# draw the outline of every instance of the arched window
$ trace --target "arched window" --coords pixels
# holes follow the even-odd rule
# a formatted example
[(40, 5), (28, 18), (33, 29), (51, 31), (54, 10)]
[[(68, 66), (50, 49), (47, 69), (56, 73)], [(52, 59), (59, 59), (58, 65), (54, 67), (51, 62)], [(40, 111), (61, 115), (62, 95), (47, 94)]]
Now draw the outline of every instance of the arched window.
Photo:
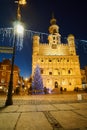
[(72, 69), (71, 67), (68, 71), (68, 74), (72, 74)]
[(70, 72), (72, 71), (68, 70), (68, 74), (72, 73)]
[(51, 58), (50, 60), (49, 58), (49, 62), (52, 62)]

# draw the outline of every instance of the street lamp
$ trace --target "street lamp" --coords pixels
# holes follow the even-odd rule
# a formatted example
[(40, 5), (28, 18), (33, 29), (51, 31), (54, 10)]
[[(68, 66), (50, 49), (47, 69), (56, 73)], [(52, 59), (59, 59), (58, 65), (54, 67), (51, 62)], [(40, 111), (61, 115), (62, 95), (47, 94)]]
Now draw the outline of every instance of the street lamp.
[(11, 71), (9, 84), (8, 89), (7, 99), (5, 105), (5, 106), (12, 105), (13, 104), (12, 97), (13, 83), (13, 75), (14, 67), (15, 53), (16, 45), (17, 35), (23, 35), (24, 31), (24, 28), (20, 22), (16, 23), (18, 24), (15, 24), (13, 32), (14, 33), (13, 42), (13, 51), (12, 60)]
[(26, 0), (18, 0), (14, 2), (18, 4), (17, 13), (17, 20), (19, 21), (15, 22), (13, 31), (14, 35), (13, 40), (13, 51), (12, 60), (11, 71), (9, 84), (8, 88), (8, 92), (6, 101), (5, 106), (12, 105), (13, 104), (12, 97), (13, 83), (13, 76), (14, 66), (15, 52), (16, 46), (17, 34), (18, 36), (21, 35), (23, 36), (24, 30), (23, 24), (21, 22), (21, 15), (20, 6), (25, 5), (26, 4)]

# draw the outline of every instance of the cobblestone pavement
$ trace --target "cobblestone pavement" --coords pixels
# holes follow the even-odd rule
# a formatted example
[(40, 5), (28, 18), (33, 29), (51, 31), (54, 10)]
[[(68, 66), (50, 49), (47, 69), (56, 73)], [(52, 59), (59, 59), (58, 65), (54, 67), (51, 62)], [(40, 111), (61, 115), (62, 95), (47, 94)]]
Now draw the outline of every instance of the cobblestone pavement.
[(6, 97), (0, 96), (0, 130), (87, 130), (87, 102), (86, 98), (78, 99), (78, 96), (76, 95), (37, 95), (33, 96), (13, 96), (13, 105), (6, 107), (4, 107)]

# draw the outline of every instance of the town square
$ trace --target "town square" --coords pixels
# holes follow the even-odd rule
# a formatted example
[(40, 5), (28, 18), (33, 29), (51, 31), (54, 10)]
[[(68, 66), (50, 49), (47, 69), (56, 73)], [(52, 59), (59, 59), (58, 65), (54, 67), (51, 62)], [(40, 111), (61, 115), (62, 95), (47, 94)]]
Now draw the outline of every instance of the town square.
[(87, 21), (87, 17), (84, 15), (86, 11), (86, 3), (73, 1), (66, 1), (62, 0), (60, 1), (56, 0), (54, 1), (46, 0), (40, 1), (42, 0), (33, 1), (35, 0), (9, 0), (5, 1), (1, 0), (0, 3), (0, 66), (0, 130), (87, 130), (87, 37), (86, 33)]

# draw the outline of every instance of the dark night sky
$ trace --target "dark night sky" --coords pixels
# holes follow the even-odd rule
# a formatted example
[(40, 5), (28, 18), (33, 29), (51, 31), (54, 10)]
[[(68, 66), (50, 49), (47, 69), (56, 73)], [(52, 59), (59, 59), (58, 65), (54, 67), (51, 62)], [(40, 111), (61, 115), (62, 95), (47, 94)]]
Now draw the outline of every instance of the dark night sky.
[[(24, 22), (26, 29), (32, 30), (35, 31), (48, 33), (48, 28), (50, 24), (50, 20), (53, 12), (54, 14), (54, 15), (57, 20), (57, 24), (59, 25), (60, 29), (60, 33), (62, 37), (67, 37), (69, 33), (70, 34), (74, 34), (76, 39), (82, 40), (86, 40), (87, 41), (87, 2), (84, 0), (83, 1), (75, 0), (69, 1), (71, 0), (27, 0), (27, 4), (26, 6), (21, 8), (22, 17), (22, 21)], [(32, 54), (31, 56), (32, 48), (32, 43), (31, 38), (28, 37), (24, 42), (24, 46), (22, 50), (16, 52), (15, 63), (16, 64), (20, 67), (20, 74), (25, 77), (29, 76), (31, 73), (31, 66)], [(12, 27), (12, 22), (16, 20), (16, 14), (17, 6), (14, 2), (14, 0), (0, 0), (0, 28), (5, 27)], [(80, 61), (81, 67), (87, 65), (87, 46), (85, 51), (82, 46), (85, 46), (85, 44), (87, 44), (87, 42), (86, 41), (83, 45), (79, 45), (81, 44), (80, 42), (77, 49), (77, 53), (80, 57)], [(11, 55), (5, 54), (0, 54), (0, 60), (1, 62), (2, 58), (6, 58), (11, 57)]]

